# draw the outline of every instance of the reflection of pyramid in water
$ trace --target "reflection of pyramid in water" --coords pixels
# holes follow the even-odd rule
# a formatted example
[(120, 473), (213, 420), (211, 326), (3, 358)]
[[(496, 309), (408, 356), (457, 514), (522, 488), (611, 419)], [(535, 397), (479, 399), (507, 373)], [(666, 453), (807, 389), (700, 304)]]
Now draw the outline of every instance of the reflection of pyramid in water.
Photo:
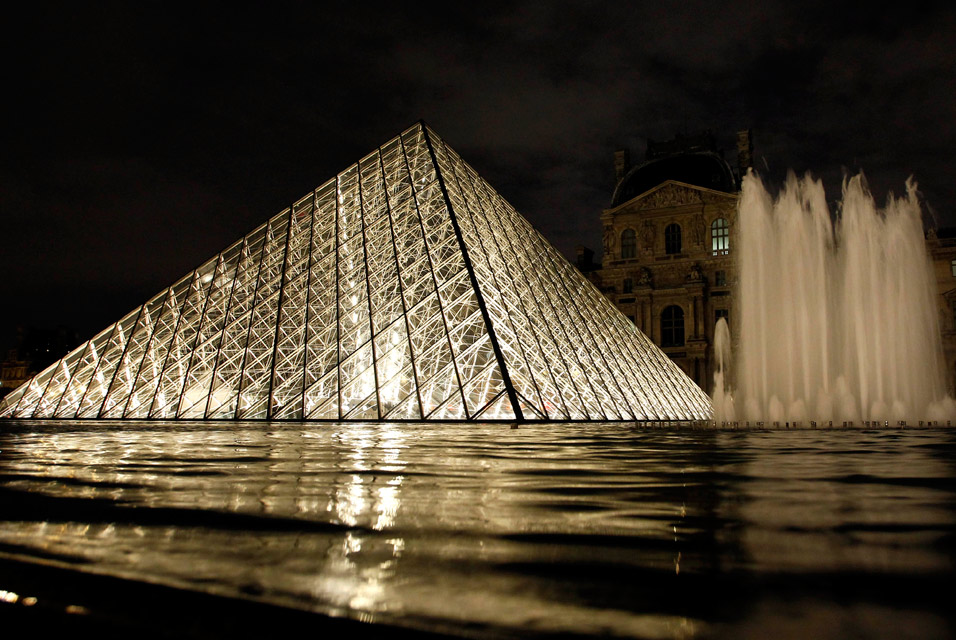
[(701, 419), (710, 417), (710, 401), (678, 368), (599, 293), (505, 201), (430, 130), (418, 124), (332, 179), (11, 393), (0, 404), (0, 416), (17, 418), (466, 420), (471, 419), (626, 420)]

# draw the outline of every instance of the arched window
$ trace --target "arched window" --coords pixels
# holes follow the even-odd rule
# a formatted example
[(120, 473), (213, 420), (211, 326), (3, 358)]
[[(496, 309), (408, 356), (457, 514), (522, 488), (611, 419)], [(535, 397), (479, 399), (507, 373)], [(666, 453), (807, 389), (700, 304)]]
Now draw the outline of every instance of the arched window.
[(636, 258), (636, 232), (632, 229), (626, 229), (621, 236), (621, 259)]
[(682, 308), (676, 305), (672, 305), (665, 308), (662, 313), (661, 320), (661, 346), (666, 347), (675, 347), (684, 345), (684, 313)]
[(680, 254), (682, 246), (681, 235), (681, 228), (677, 223), (673, 223), (666, 226), (664, 233), (665, 241), (665, 254)]
[(712, 255), (716, 256), (721, 255), (726, 255), (729, 251), (729, 225), (726, 219), (719, 218), (714, 220), (711, 226)]

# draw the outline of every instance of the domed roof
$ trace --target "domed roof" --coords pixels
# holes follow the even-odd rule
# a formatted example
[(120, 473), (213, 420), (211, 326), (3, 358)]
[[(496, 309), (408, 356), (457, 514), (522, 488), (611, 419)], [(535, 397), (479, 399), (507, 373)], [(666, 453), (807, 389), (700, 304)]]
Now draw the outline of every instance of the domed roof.
[(736, 191), (736, 181), (730, 166), (718, 153), (710, 151), (683, 153), (651, 159), (631, 169), (618, 184), (612, 198), (611, 206), (615, 207), (642, 194), (667, 180), (673, 180), (718, 191), (732, 193)]

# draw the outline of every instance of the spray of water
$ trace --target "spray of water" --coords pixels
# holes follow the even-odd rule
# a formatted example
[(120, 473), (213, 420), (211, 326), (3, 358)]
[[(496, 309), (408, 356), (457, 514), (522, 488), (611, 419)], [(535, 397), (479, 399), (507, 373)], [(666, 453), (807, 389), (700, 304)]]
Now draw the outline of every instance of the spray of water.
[(945, 420), (956, 417), (956, 402), (945, 396), (941, 346), (932, 267), (926, 251), (915, 182), (908, 181), (904, 197), (890, 197), (885, 208), (878, 210), (861, 175), (844, 180), (842, 201), (835, 224), (832, 220), (821, 182), (807, 177), (800, 179), (791, 174), (775, 201), (753, 172), (744, 178), (739, 206), (737, 254), (739, 279), (737, 292), (739, 327), (734, 366), (735, 392), (730, 392), (729, 361), (730, 336), (725, 323), (719, 323), (715, 339), (718, 365), (715, 375), (714, 408), (717, 421), (866, 421)]
[(733, 397), (730, 391), (731, 340), (729, 327), (725, 318), (719, 318), (715, 330), (715, 350), (716, 366), (714, 374), (714, 391), (712, 397), (715, 417), (722, 421), (731, 422), (736, 420), (733, 402)]

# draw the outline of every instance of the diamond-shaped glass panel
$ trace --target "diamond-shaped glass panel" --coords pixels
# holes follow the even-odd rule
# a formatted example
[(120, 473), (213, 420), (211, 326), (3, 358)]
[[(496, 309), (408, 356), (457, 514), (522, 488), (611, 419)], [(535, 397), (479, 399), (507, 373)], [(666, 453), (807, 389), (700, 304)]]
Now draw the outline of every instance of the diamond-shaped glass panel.
[(707, 397), (434, 132), (418, 123), (309, 193), (183, 278), (0, 400), (0, 417), (328, 420), (584, 420), (707, 419), (711, 412)]

